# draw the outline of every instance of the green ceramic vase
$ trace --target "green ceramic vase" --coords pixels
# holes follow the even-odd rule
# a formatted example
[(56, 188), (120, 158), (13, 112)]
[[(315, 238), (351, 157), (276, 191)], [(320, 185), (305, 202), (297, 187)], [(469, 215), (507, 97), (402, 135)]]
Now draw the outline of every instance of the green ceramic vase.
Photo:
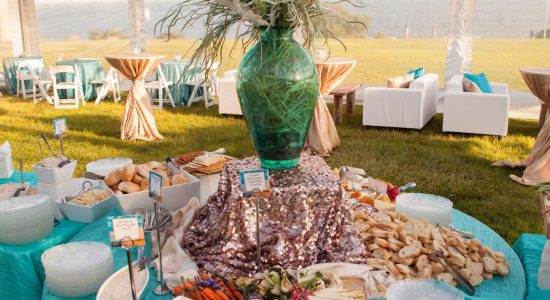
[(260, 40), (244, 56), (240, 64), (237, 79), (237, 90), (244, 117), (251, 137), (260, 160), (263, 167), (270, 169), (285, 169), (297, 167), (311, 121), (319, 91), (317, 69), (312, 59), (305, 49), (292, 38), (293, 31), (287, 27), (271, 27), (259, 29)]

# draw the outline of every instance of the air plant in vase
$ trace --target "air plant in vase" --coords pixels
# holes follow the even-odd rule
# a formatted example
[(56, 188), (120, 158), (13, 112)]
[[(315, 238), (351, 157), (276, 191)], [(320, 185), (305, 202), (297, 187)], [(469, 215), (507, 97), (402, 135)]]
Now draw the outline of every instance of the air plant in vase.
[[(242, 58), (237, 75), (237, 90), (244, 117), (262, 166), (271, 169), (285, 169), (297, 166), (305, 141), (319, 92), (319, 86), (316, 67), (308, 51), (312, 51), (317, 43), (322, 43), (328, 47), (328, 39), (338, 39), (331, 31), (331, 18), (338, 18), (329, 6), (336, 3), (345, 3), (359, 7), (364, 6), (361, 0), (322, 1), (306, 0), (242, 0), (184, 0), (171, 8), (163, 19), (157, 23), (156, 29), (166, 30), (169, 36), (176, 28), (182, 31), (198, 23), (204, 24), (204, 33), (197, 41), (186, 71), (199, 65), (204, 69), (209, 70), (215, 61), (223, 58), (224, 45), (228, 39), (235, 39), (231, 53), (240, 42), (244, 52), (249, 49)], [(293, 34), (296, 30), (300, 31), (304, 41), (302, 46), (293, 39)]]

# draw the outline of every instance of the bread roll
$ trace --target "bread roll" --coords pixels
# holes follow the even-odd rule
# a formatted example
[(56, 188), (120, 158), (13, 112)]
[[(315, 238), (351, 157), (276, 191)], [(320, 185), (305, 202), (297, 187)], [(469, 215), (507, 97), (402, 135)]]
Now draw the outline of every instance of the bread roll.
[(150, 168), (146, 165), (138, 165), (136, 168), (137, 173), (144, 178), (148, 178), (149, 177), (149, 173), (152, 169)]
[(149, 185), (149, 181), (148, 177), (147, 177), (143, 179), (140, 185), (140, 190), (143, 191), (148, 190)]
[(156, 161), (151, 161), (144, 164), (144, 165), (150, 168), (151, 169), (155, 169), (160, 167), (161, 165), (162, 164)]
[(137, 184), (140, 185), (144, 179), (145, 178), (140, 175), (138, 174), (140, 173), (135, 172), (133, 177), (131, 181), (132, 181)]
[(116, 169), (112, 171), (106, 176), (105, 175), (104, 182), (105, 184), (110, 187), (116, 186), (117, 184), (121, 182), (122, 178), (122, 169)]
[(188, 182), (188, 179), (182, 174), (177, 174), (173, 176), (171, 181), (172, 185), (174, 185), (183, 184)]
[(118, 189), (123, 192), (130, 193), (138, 192), (141, 190), (139, 185), (136, 185), (138, 184), (132, 182), (128, 182), (124, 181), (125, 182), (121, 182), (118, 186)]
[(131, 164), (127, 164), (123, 169), (122, 174), (122, 181), (130, 182), (133, 179), (136, 169), (135, 165), (130, 163)]

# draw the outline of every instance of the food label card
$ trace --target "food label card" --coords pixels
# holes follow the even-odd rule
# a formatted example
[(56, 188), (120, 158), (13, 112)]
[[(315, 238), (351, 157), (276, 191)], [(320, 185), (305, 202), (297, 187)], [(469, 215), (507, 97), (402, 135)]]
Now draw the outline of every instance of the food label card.
[(67, 125), (66, 118), (57, 118), (59, 119), (54, 119), (53, 122), (54, 136), (57, 137), (63, 136), (66, 134), (67, 130)]
[(261, 169), (257, 170), (250, 170), (240, 171), (240, 182), (244, 197), (248, 197), (253, 195), (260, 194), (264, 196), (269, 196), (271, 192), (270, 189), (269, 174), (267, 169)]
[(162, 184), (163, 180), (162, 175), (159, 174), (155, 172), (151, 171), (149, 174), (149, 197), (155, 200), (160, 202), (161, 201), (162, 193)]
[[(143, 224), (143, 219), (141, 215), (126, 215), (122, 216), (116, 216), (108, 217), (108, 221), (109, 235), (112, 247), (119, 247), (123, 246), (127, 247), (132, 246), (144, 246), (145, 244)], [(122, 242), (120, 241), (125, 238), (129, 238), (133, 240), (133, 245), (130, 240)]]

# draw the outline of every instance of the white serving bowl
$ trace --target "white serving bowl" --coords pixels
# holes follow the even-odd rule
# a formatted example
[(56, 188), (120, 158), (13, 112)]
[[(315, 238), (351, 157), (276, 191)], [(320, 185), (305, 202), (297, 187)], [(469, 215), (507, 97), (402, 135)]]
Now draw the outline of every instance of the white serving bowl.
[(405, 279), (407, 280), (400, 280), (393, 283), (388, 289), (386, 293), (386, 300), (400, 300), (404, 299), (411, 300), (464, 300), (464, 295), (459, 290), (443, 282), (435, 280)]
[[(175, 212), (187, 204), (191, 198), (195, 197), (200, 198), (200, 180), (194, 176), (183, 170), (175, 169), (174, 172), (181, 172), (188, 180), (188, 182), (182, 184), (170, 186), (166, 186), (162, 188), (163, 197), (162, 201), (162, 205), (168, 208), (171, 212)], [(135, 208), (153, 209), (154, 201), (149, 196), (149, 191), (142, 191), (133, 193), (121, 195), (115, 195), (117, 204), (118, 207), (127, 214), (131, 214)]]
[(32, 166), (34, 171), (40, 179), (40, 182), (44, 183), (53, 184), (59, 184), (70, 180), (74, 173), (77, 164), (77, 160), (71, 160), (70, 164), (65, 165), (61, 168), (46, 168), (41, 166), (40, 163), (35, 164)]
[(111, 191), (107, 188), (108, 195), (106, 199), (92, 206), (85, 206), (72, 203), (68, 201), (64, 203), (60, 201), (56, 203), (61, 209), (65, 216), (69, 219), (73, 221), (81, 222), (86, 223), (91, 223), (107, 214), (114, 206), (116, 201), (114, 195)]
[[(128, 266), (125, 266), (116, 272), (103, 283), (96, 296), (96, 300), (127, 300), (132, 299), (129, 277)], [(133, 263), (134, 280), (136, 289), (137, 297), (139, 299), (146, 287), (149, 280), (149, 272), (148, 268), (140, 270), (136, 262)]]
[(0, 202), (0, 242), (11, 245), (21, 245), (36, 242), (49, 234), (53, 228), (53, 217), (50, 203), (48, 197), (43, 195), (28, 195), (1, 201)]
[(404, 214), (411, 218), (420, 219), (425, 219), (434, 225), (447, 226), (451, 224), (451, 216), (453, 204), (449, 199), (436, 195), (417, 193), (405, 193), (398, 195), (396, 199), (395, 210), (398, 213)]
[(86, 166), (86, 171), (99, 175), (104, 176), (108, 175), (112, 170), (123, 167), (129, 164), (133, 163), (132, 159), (123, 157), (114, 157), (110, 158), (106, 158), (90, 162)]
[(110, 247), (104, 244), (96, 242), (73, 242), (75, 243), (62, 244), (49, 249), (43, 253), (41, 258), (44, 268), (46, 276), (46, 283), (50, 291), (57, 296), (71, 298), (82, 297), (96, 293), (105, 280), (113, 273), (113, 257)]

